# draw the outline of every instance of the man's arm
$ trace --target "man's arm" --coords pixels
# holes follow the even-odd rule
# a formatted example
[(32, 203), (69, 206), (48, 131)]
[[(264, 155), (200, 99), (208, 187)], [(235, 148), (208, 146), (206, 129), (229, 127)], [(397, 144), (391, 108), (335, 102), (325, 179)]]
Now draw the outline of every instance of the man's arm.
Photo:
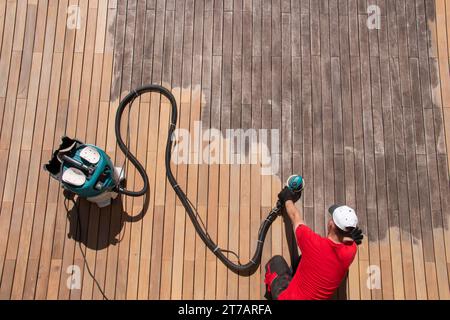
[(298, 227), (298, 226), (306, 224), (305, 223), (303, 219), (302, 219), (300, 210), (297, 208), (292, 200), (285, 201), (285, 205), (286, 211), (290, 219), (295, 232)]

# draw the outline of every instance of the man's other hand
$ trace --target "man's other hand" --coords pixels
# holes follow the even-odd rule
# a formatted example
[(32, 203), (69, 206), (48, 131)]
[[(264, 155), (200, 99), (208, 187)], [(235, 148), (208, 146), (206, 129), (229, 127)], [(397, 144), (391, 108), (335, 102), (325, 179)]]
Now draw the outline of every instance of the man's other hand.
[(364, 237), (360, 228), (356, 227), (351, 231), (350, 236), (357, 245), (359, 245), (361, 244)]
[(287, 187), (283, 187), (285, 188), (278, 194), (278, 197), (280, 201), (283, 205), (288, 201), (290, 200), (294, 202), (294, 203), (298, 201), (301, 197), (301, 192), (295, 193), (297, 192), (294, 192)]

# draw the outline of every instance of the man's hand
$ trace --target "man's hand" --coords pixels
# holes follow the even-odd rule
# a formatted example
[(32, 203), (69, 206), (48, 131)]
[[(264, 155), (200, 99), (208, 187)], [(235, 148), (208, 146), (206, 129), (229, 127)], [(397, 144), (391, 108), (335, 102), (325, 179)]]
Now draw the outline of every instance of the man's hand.
[(364, 237), (360, 228), (356, 227), (351, 231), (350, 236), (357, 245), (359, 245), (361, 244)]
[(285, 188), (278, 194), (278, 197), (280, 201), (283, 205), (288, 201), (290, 200), (294, 202), (294, 203), (298, 201), (301, 197), (302, 192), (295, 193), (297, 192), (294, 192), (287, 187), (283, 187)]

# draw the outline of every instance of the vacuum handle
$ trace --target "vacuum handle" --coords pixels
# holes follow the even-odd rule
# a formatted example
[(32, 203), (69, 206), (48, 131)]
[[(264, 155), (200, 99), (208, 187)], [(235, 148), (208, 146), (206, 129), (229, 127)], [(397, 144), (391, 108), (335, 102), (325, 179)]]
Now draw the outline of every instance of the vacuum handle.
[(66, 155), (63, 155), (62, 157), (63, 161), (70, 164), (83, 172), (88, 175), (92, 175), (92, 174), (94, 170), (93, 168), (86, 165)]

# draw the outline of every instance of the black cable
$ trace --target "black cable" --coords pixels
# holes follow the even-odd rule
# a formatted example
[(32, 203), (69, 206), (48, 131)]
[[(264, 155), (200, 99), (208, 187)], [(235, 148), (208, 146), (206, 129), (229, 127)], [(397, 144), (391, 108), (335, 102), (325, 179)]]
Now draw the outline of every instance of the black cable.
[[(119, 176), (119, 180), (122, 175), (123, 172), (124, 176), (126, 175), (126, 170), (128, 166), (128, 159), (129, 148), (127, 148), (127, 152), (125, 154), (125, 158), (124, 158), (122, 167)], [(126, 140), (126, 145), (129, 146), (130, 144), (130, 115), (131, 109), (128, 113), (127, 118), (127, 122), (126, 135), (127, 133)], [(135, 100), (138, 96), (136, 93), (135, 95), (129, 104), (130, 104), (130, 110)]]
[[(72, 199), (76, 213), (77, 213), (77, 219), (76, 232), (79, 236), (80, 238), (78, 242), (79, 248), (82, 255), (83, 256), (84, 264), (88, 273), (93, 280), (101, 294), (104, 300), (109, 300), (105, 293), (100, 284), (91, 270), (87, 261), (86, 254), (86, 253), (87, 252), (83, 251), (81, 244), (82, 240), (82, 238), (81, 216), (78, 204)], [(65, 202), (66, 200), (65, 198), (64, 203), (66, 209), (68, 212), (68, 208)]]
[[(197, 208), (194, 205), (188, 197), (187, 199), (191, 206), (194, 210), (196, 214), (196, 218), (200, 223), (203, 228), (203, 230), (209, 240), (213, 241), (207, 230), (207, 228), (201, 217), (198, 212)], [(235, 252), (231, 250), (226, 250), (222, 249), (222, 252), (231, 254), (237, 258), (239, 266), (240, 265), (242, 265), (240, 261), (240, 259), (239, 255)]]
[(159, 85), (146, 85), (132, 91), (121, 101), (117, 110), (115, 122), (115, 130), (118, 146), (130, 161), (136, 168), (143, 180), (143, 188), (138, 191), (131, 191), (119, 186), (117, 191), (122, 194), (135, 197), (145, 195), (148, 189), (149, 181), (147, 174), (143, 166), (132, 153), (122, 139), (120, 129), (122, 116), (124, 111), (127, 106), (131, 106), (132, 101), (137, 97), (146, 93), (158, 93), (165, 97), (169, 100), (171, 107), (171, 115), (165, 154), (166, 177), (186, 210), (188, 215), (191, 220), (196, 231), (199, 236), (205, 244), (217, 257), (221, 261), (231, 270), (242, 275), (249, 275), (254, 273), (260, 265), (265, 237), (270, 227), (280, 213), (281, 207), (279, 204), (270, 212), (268, 217), (262, 223), (258, 233), (258, 238), (255, 253), (248, 263), (244, 264), (232, 262), (224, 253), (236, 254), (227, 250), (222, 250), (216, 245), (207, 232), (201, 219), (199, 219), (198, 212), (191, 203), (187, 196), (177, 183), (170, 166), (172, 151), (173, 135), (176, 128), (177, 118), (177, 106), (175, 98), (169, 90)]

